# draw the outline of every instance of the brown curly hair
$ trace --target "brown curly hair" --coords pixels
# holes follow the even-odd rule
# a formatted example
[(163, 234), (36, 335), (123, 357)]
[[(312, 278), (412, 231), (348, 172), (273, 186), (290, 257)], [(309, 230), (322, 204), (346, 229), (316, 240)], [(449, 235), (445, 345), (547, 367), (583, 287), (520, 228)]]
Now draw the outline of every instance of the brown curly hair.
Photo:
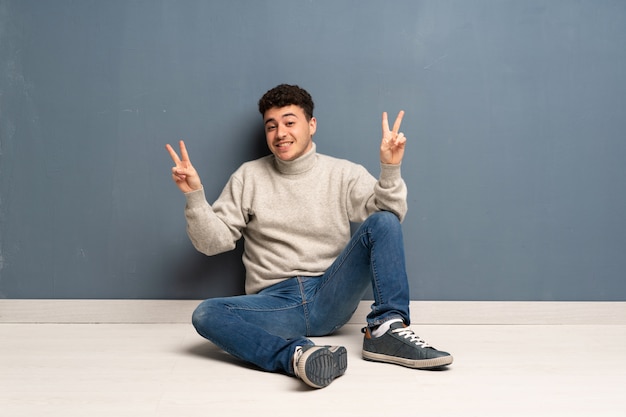
[(302, 108), (308, 121), (313, 117), (314, 103), (310, 94), (305, 90), (296, 85), (281, 84), (266, 92), (258, 102), (259, 111), (263, 116), (266, 111), (277, 106), (278, 108), (292, 105), (296, 105)]

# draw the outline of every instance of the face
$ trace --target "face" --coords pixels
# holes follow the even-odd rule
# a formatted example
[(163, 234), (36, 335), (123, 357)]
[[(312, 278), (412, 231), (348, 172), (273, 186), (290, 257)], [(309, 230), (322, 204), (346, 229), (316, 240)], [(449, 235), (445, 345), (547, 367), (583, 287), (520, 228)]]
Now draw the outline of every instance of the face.
[(267, 144), (271, 152), (278, 158), (285, 161), (291, 161), (301, 156), (307, 152), (312, 148), (312, 138), (316, 130), (316, 120), (313, 116), (308, 122), (302, 108), (296, 105), (285, 106), (280, 108), (276, 107), (267, 110), (264, 115), (264, 121)]

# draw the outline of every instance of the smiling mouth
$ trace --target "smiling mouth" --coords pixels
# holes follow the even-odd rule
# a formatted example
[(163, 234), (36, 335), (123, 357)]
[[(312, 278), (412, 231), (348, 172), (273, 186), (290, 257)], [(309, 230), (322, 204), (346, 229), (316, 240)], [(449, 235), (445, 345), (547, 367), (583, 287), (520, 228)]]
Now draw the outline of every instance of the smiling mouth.
[(293, 144), (293, 142), (281, 142), (275, 145), (278, 149), (279, 148), (287, 147)]

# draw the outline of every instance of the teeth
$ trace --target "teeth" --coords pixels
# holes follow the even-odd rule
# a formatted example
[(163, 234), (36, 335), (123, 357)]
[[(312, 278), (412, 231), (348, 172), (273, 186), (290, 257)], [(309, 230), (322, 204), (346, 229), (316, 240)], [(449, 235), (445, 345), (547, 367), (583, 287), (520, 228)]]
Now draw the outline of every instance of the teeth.
[(280, 143), (275, 146), (280, 147), (288, 146), (292, 144), (292, 142), (282, 142), (284, 143)]

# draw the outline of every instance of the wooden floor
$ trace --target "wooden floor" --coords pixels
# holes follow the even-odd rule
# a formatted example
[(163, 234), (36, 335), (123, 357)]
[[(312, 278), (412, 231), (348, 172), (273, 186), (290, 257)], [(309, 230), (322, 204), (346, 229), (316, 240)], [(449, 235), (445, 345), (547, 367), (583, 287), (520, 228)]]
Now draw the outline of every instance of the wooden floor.
[(348, 373), (323, 390), (311, 390), (296, 378), (262, 372), (238, 362), (198, 336), (189, 324), (0, 324), (0, 415), (8, 417), (71, 417), (170, 416), (174, 417), (213, 416), (378, 416), (626, 416), (626, 325), (440, 325), (412, 326), (419, 335), (441, 349), (449, 350), (455, 357), (455, 363), (446, 371), (419, 371), (392, 365), (367, 362), (360, 358), (361, 333), (358, 324), (347, 325), (335, 336), (313, 339), (322, 344), (341, 344), (349, 349)]

